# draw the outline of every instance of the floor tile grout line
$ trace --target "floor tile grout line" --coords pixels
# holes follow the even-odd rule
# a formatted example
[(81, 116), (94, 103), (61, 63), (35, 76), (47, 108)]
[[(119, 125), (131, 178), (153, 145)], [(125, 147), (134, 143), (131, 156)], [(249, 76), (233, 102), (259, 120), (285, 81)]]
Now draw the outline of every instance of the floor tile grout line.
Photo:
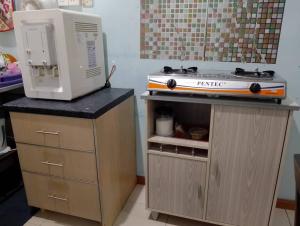
[(290, 218), (286, 209), (284, 209), (286, 215), (290, 226), (293, 226), (291, 222)]

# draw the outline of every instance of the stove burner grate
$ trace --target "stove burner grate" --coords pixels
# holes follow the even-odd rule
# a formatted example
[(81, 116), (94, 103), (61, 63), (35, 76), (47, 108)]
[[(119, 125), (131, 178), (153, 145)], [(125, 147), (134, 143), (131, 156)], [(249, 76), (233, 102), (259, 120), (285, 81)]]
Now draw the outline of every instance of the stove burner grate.
[(183, 67), (180, 69), (174, 69), (171, 67), (165, 66), (163, 70), (163, 73), (168, 74), (183, 74), (181, 75), (188, 74), (192, 74), (197, 73), (198, 69), (197, 67), (183, 68)]
[(263, 71), (261, 72), (257, 70), (255, 71), (247, 71), (241, 68), (236, 68), (235, 72), (233, 73), (236, 77), (247, 78), (264, 79), (273, 79), (275, 72), (271, 70)]

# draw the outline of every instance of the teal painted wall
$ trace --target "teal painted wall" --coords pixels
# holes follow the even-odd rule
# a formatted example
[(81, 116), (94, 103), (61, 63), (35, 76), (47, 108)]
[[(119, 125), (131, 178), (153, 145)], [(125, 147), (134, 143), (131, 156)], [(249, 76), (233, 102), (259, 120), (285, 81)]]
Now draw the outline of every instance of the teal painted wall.
[(15, 55), (16, 55), (16, 42), (14, 34), (14, 31), (10, 31), (8, 32), (4, 32), (0, 33), (0, 51), (7, 52), (9, 52)]
[[(142, 138), (145, 136), (144, 131), (145, 110), (143, 101), (138, 97), (145, 91), (147, 74), (159, 70), (165, 65), (169, 65), (174, 67), (185, 66), (197, 66), (204, 69), (232, 69), (239, 66), (248, 69), (253, 69), (257, 67), (261, 69), (268, 69), (275, 70), (283, 76), (288, 82), (288, 95), (300, 101), (300, 13), (300, 1), (296, 0), (287, 0), (280, 44), (277, 65), (244, 64), (232, 63), (204, 62), (156, 60), (141, 60), (139, 57), (139, 48), (140, 44), (139, 40), (140, 34), (139, 26), (140, 20), (140, 7), (139, 0), (128, 0), (124, 1), (112, 0), (95, 0), (94, 8), (90, 9), (84, 9), (84, 11), (99, 14), (103, 20), (103, 30), (106, 35), (109, 67), (114, 63), (117, 64), (117, 70), (112, 80), (113, 87), (134, 88), (136, 94), (137, 110), (136, 114), (137, 124), (138, 148), (137, 155), (138, 175), (144, 175), (143, 151), (145, 146)], [(300, 113), (296, 112), (291, 138), (289, 144), (284, 176), (281, 183), (280, 198), (294, 199), (294, 192), (293, 155), (300, 152)], [(15, 53), (15, 41), (13, 32), (0, 34), (0, 48)]]

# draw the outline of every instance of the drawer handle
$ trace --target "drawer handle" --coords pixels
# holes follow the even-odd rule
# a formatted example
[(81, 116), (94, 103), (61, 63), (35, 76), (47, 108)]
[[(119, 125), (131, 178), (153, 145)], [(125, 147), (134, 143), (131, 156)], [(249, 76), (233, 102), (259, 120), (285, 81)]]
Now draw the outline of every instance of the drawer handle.
[(216, 167), (215, 172), (216, 176), (215, 174), (216, 181), (218, 186), (220, 186), (221, 180), (221, 174), (218, 163), (216, 163), (216, 164), (215, 168)]
[(61, 133), (58, 131), (56, 132), (52, 132), (40, 130), (35, 132), (38, 133), (52, 135), (58, 135)]
[(67, 198), (63, 198), (52, 195), (48, 195), (48, 198), (50, 198), (62, 201), (68, 201), (68, 199)]
[(43, 164), (53, 166), (62, 167), (65, 166), (61, 163), (53, 163), (46, 161), (42, 161), (44, 162), (40, 162)]

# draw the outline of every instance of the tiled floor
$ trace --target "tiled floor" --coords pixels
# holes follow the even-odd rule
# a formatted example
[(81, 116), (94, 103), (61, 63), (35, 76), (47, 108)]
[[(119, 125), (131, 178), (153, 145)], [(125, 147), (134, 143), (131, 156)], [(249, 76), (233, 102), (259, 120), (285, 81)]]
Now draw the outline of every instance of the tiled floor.
[[(144, 186), (138, 185), (130, 197), (124, 208), (118, 217), (114, 225), (115, 226), (214, 226), (210, 224), (201, 223), (194, 221), (188, 220), (181, 218), (161, 214), (158, 220), (156, 221), (150, 219), (150, 212), (145, 209), (145, 190)], [(94, 222), (81, 219), (60, 214), (44, 211), (45, 212), (40, 212), (35, 216), (30, 219), (24, 226), (96, 226), (100, 225)], [(294, 211), (287, 211), (280, 209), (276, 209), (276, 212), (273, 226), (294, 226)]]

